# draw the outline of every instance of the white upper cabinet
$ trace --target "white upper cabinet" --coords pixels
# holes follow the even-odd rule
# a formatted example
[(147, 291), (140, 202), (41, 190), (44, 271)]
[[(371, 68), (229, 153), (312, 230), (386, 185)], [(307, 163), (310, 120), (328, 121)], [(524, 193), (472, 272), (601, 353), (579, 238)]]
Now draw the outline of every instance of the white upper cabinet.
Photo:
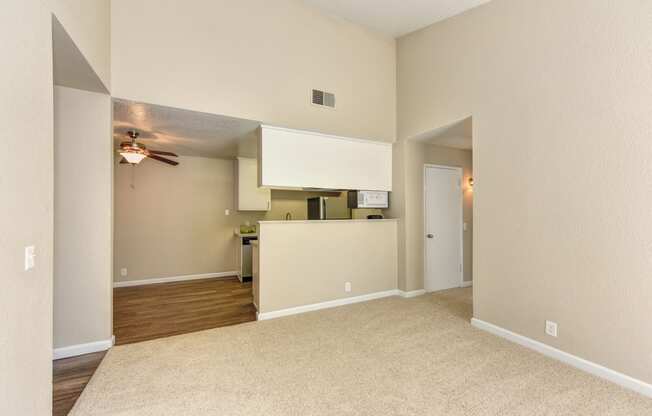
[(391, 191), (392, 183), (392, 144), (341, 137), (262, 125), (259, 132), (259, 160), (260, 164), (259, 181), (260, 186), (272, 188), (312, 188)]
[(271, 190), (258, 187), (258, 164), (256, 159), (238, 157), (236, 160), (236, 202), (238, 211), (269, 211), (271, 208)]

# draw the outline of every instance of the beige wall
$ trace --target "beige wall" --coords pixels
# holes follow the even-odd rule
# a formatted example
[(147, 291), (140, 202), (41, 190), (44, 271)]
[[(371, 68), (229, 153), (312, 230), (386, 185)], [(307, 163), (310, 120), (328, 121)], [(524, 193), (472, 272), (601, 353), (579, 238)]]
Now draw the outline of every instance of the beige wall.
[[(4, 287), (0, 294), (0, 316), (12, 318), (3, 321), (0, 334), (0, 414), (23, 415), (46, 415), (51, 413), (52, 305), (53, 240), (53, 101), (51, 12), (55, 12), (58, 18), (65, 21), (66, 10), (55, 8), (47, 1), (33, 0), (11, 0), (4, 3), (0, 17), (0, 36), (3, 40), (2, 47), (3, 63), (0, 67), (0, 118), (1, 151), (0, 156), (0, 194), (6, 196), (3, 200), (3, 214), (0, 218), (0, 228), (6, 238), (0, 238), (0, 274), (6, 278)], [(36, 246), (36, 268), (24, 272), (24, 248), (30, 245)], [(79, 43), (85, 43), (91, 32), (75, 32), (73, 39)], [(102, 54), (101, 47), (86, 47), (87, 54)]]
[[(307, 216), (306, 198), (321, 195), (330, 197), (334, 215), (345, 217), (349, 215), (346, 205), (346, 194), (272, 190), (272, 209), (268, 212), (239, 212), (235, 210), (234, 195), (235, 186), (234, 161), (228, 160), (181, 156), (179, 166), (173, 167), (147, 160), (135, 167), (115, 164), (115, 255), (113, 276), (115, 281), (125, 281), (196, 274), (237, 271), (236, 257), (239, 241), (234, 235), (234, 229), (247, 221), (253, 224), (260, 220), (282, 220), (289, 211), (293, 220), (305, 220)], [(119, 276), (122, 267), (128, 268), (128, 277)], [(230, 216), (225, 215), (225, 209), (230, 209)], [(130, 188), (133, 181), (135, 189)]]
[(54, 103), (54, 158), (54, 343), (54, 349), (85, 343), (110, 340), (112, 335), (112, 248), (113, 244), (112, 203), (112, 173), (113, 159), (111, 107), (111, 98), (106, 95), (55, 86)]
[[(112, 83), (114, 96), (168, 106), (251, 119), (284, 126), (384, 141), (394, 141), (396, 129), (395, 96), (396, 91), (395, 42), (343, 20), (328, 16), (298, 0), (246, 0), (232, 1), (188, 0), (183, 2), (152, 0), (112, 0)], [(310, 104), (311, 88), (320, 88), (337, 95), (337, 110), (319, 108)]]
[[(52, 99), (51, 14), (38, 0), (15, 0), (3, 5), (0, 15), (0, 37), (2, 41), (3, 62), (0, 67), (0, 193), (2, 200), (2, 214), (0, 218), (0, 273), (3, 283), (0, 299), (0, 415), (46, 415), (51, 413), (52, 307), (52, 244), (53, 200), (52, 179), (53, 159), (52, 126), (53, 114)], [(36, 268), (24, 272), (24, 246), (36, 246)]]
[(406, 179), (406, 145), (407, 141), (398, 141), (393, 144), (392, 161), (392, 169), (393, 173), (392, 182), (392, 191), (390, 194), (390, 204), (388, 209), (384, 211), (386, 217), (397, 219), (397, 282), (399, 290), (408, 291), (422, 289), (423, 285), (419, 286), (416, 279), (409, 279), (408, 270), (408, 265), (406, 261), (406, 228), (407, 224), (406, 211), (406, 188), (407, 184)]
[(54, 13), (107, 89), (111, 91), (110, 60), (111, 50), (110, 46), (111, 38), (111, 25), (110, 16), (111, 0), (40, 0)]
[[(147, 159), (134, 168), (129, 165), (115, 164), (115, 232), (114, 281), (122, 281), (219, 272), (235, 271), (235, 241), (233, 230), (240, 222), (237, 215), (225, 216), (225, 209), (233, 209), (234, 187), (234, 161), (184, 156), (179, 158), (180, 165), (174, 167)], [(128, 277), (120, 277), (121, 268), (128, 268)]]
[[(262, 223), (260, 231), (259, 256), (260, 277), (259, 300), (259, 312), (264, 313), (300, 306), (390, 290), (397, 289), (396, 235), (397, 221), (382, 221), (302, 222)], [(348, 293), (344, 290), (345, 282), (352, 282), (352, 291)]]
[[(628, 0), (616, 2), (604, 0), (578, 1), (498, 0), (400, 39), (398, 47), (398, 132), (402, 140), (473, 114), (475, 190), (474, 234), (474, 316), (640, 379), (652, 383), (652, 334), (645, 330), (652, 315), (650, 265), (652, 243), (649, 188), (652, 184), (652, 120), (649, 110), (652, 106), (652, 2)], [(544, 336), (544, 320), (559, 322), (559, 338)]]

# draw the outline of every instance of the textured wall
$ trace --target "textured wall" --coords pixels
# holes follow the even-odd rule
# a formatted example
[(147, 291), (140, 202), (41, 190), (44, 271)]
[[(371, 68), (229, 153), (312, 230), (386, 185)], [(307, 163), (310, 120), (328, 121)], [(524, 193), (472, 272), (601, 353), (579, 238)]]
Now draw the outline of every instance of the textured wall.
[[(284, 126), (391, 142), (395, 139), (396, 57), (395, 42), (350, 23), (324, 14), (298, 0), (245, 0), (233, 1), (189, 0), (182, 2), (167, 0), (112, 0), (112, 79), (114, 96), (169, 106), (251, 119)], [(309, 103), (312, 87), (336, 93), (337, 110), (319, 108)]]
[[(571, 0), (498, 0), (400, 39), (398, 45), (398, 115), (400, 140), (473, 115), (474, 172), (476, 177), (474, 215), (474, 313), (476, 317), (652, 383), (652, 334), (641, 329), (649, 326), (652, 258), (652, 219), (650, 215), (652, 178), (652, 117), (652, 3), (645, 1)], [(545, 319), (559, 322), (559, 338), (544, 336)]]

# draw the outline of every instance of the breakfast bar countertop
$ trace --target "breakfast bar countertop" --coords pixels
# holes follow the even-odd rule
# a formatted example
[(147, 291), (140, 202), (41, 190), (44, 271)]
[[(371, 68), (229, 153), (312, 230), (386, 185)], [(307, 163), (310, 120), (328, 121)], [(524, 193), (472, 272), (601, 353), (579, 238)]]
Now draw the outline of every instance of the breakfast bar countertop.
[(289, 224), (294, 223), (352, 223), (363, 222), (368, 223), (379, 222), (396, 221), (399, 219), (391, 218), (385, 218), (383, 219), (342, 219), (320, 220), (275, 220), (257, 221), (261, 224), (270, 224), (285, 223)]

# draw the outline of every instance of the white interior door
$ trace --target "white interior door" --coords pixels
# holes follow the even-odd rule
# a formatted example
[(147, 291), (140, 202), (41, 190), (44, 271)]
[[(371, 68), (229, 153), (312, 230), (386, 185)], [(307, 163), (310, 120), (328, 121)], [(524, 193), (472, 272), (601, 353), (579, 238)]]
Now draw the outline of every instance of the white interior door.
[(463, 279), (462, 268), (462, 191), (461, 187), (462, 173), (461, 168), (426, 166), (424, 174), (425, 244), (425, 289), (430, 292), (460, 287)]

